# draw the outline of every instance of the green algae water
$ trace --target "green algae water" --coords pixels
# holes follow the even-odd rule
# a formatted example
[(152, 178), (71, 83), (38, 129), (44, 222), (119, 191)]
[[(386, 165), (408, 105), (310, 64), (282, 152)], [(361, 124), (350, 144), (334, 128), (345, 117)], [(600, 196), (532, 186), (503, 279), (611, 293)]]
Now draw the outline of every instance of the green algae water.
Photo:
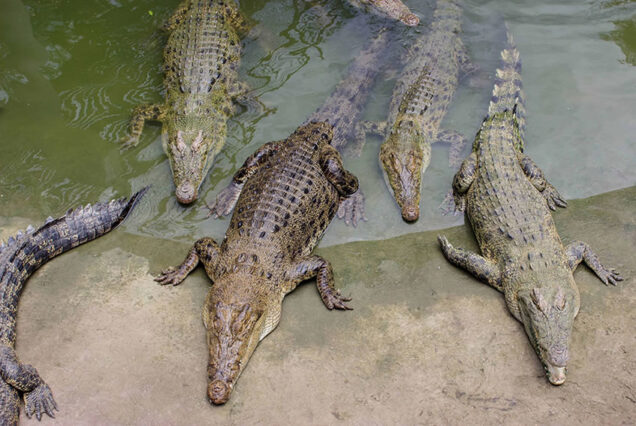
[[(343, 76), (350, 62), (376, 32), (392, 23), (348, 7), (344, 1), (241, 1), (241, 10), (253, 21), (255, 38), (245, 39), (240, 74), (266, 108), (262, 111), (238, 110), (229, 123), (227, 142), (201, 188), (199, 201), (187, 208), (176, 203), (169, 164), (160, 144), (160, 124), (147, 123), (139, 147), (121, 152), (118, 140), (125, 134), (131, 110), (136, 104), (162, 102), (162, 53), (166, 38), (158, 29), (176, 7), (179, 1), (77, 0), (0, 0), (0, 216), (31, 218), (34, 223), (78, 204), (127, 195), (147, 184), (154, 185), (132, 220), (124, 225), (128, 233), (188, 242), (205, 235), (221, 240), (229, 219), (209, 220), (204, 200), (211, 202), (248, 155), (265, 142), (285, 138), (323, 102)], [(521, 53), (528, 114), (526, 150), (566, 198), (580, 198), (636, 184), (636, 3), (624, 1), (546, 1), (528, 2), (499, 0), (490, 2), (464, 1), (463, 40), (480, 72), (462, 81), (442, 127), (461, 131), (471, 142), (488, 108), (494, 72), (505, 39), (504, 21), (508, 24)], [(381, 239), (459, 224), (463, 218), (442, 216), (439, 209), (455, 171), (448, 166), (448, 147), (434, 145), (432, 162), (423, 178), (421, 216), (416, 224), (405, 224), (385, 185), (377, 158), (381, 139), (370, 135), (360, 157), (344, 157), (345, 165), (359, 177), (366, 199), (367, 220), (354, 229), (335, 219), (322, 242), (323, 247), (348, 241)], [(378, 121), (386, 117), (393, 84), (400, 68), (391, 60), (371, 95), (364, 117)], [(427, 30), (435, 4), (431, 1), (412, 0), (406, 3), (423, 20), (419, 28), (395, 27), (401, 41), (394, 50), (405, 49), (411, 40)]]

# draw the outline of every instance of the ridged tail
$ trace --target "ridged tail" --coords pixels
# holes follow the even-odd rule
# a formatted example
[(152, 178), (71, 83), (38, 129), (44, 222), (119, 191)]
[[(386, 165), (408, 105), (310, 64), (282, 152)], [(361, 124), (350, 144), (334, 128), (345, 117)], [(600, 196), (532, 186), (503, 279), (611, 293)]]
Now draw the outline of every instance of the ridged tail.
[(501, 53), (502, 64), (500, 68), (496, 70), (496, 77), (491, 100), (488, 112), (488, 116), (492, 116), (506, 110), (510, 111), (515, 110), (520, 133), (522, 140), (524, 140), (526, 121), (525, 97), (522, 84), (521, 75), (521, 58), (508, 27), (506, 25), (507, 45)]
[(54, 257), (80, 245), (104, 235), (122, 223), (132, 211), (149, 188), (146, 187), (128, 199), (124, 198), (106, 203), (99, 203), (69, 210), (64, 216), (56, 219), (49, 217), (43, 226), (37, 230), (28, 226), (26, 233), (18, 232), (15, 238), (10, 238), (7, 245), (0, 246), (0, 343), (13, 346), (15, 339), (15, 324), (18, 302), (24, 283), (38, 268)]

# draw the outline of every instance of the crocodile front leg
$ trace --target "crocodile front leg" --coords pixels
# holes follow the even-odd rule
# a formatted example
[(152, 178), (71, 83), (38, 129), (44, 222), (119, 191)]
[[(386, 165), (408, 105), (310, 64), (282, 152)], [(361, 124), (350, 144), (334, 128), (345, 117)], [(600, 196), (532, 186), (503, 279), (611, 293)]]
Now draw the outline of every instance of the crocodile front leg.
[(623, 277), (613, 268), (607, 268), (602, 265), (597, 256), (587, 243), (577, 241), (569, 244), (566, 248), (566, 254), (569, 266), (572, 271), (572, 273), (583, 260), (591, 270), (592, 269), (605, 285), (611, 284), (613, 285), (617, 285), (617, 281), (622, 281)]
[(477, 166), (477, 154), (473, 151), (462, 163), (459, 170), (454, 176), (452, 186), (454, 203), (456, 211), (464, 211), (465, 207), (465, 195), (474, 180)]
[(34, 415), (39, 421), (44, 413), (48, 414), (50, 417), (54, 417), (54, 410), (57, 410), (57, 406), (53, 398), (51, 390), (46, 383), (42, 380), (37, 371), (33, 366), (19, 362), (13, 348), (5, 345), (0, 345), (0, 375), (5, 382), (14, 388), (24, 393), (25, 411), (29, 418)]
[(355, 228), (360, 221), (369, 221), (365, 214), (365, 197), (360, 187), (358, 190), (347, 198), (341, 198), (336, 216), (344, 221), (346, 225), (351, 225)]
[(358, 181), (356, 177), (348, 171), (344, 169), (340, 155), (336, 149), (332, 145), (324, 144), (321, 149), (319, 163), (327, 179), (336, 189), (341, 196), (346, 197), (351, 195), (358, 190)]
[(210, 271), (214, 270), (220, 252), (218, 244), (211, 238), (206, 237), (196, 241), (183, 262), (176, 268), (171, 267), (161, 272), (154, 280), (163, 285), (171, 284), (175, 286), (183, 282), (187, 275), (194, 270), (200, 261), (206, 266), (206, 271)]
[(217, 195), (214, 204), (208, 206), (209, 212), (208, 216), (215, 214), (215, 218), (228, 215), (233, 209), (240, 195), (242, 189), (247, 179), (255, 173), (266, 161), (269, 157), (277, 151), (279, 144), (284, 141), (269, 142), (261, 146), (255, 153), (248, 157), (242, 166), (237, 171), (234, 175), (231, 183)]
[(567, 202), (563, 199), (554, 186), (553, 186), (546, 180), (542, 171), (533, 161), (530, 157), (522, 153), (517, 153), (518, 157), (519, 163), (529, 180), (536, 189), (541, 192), (541, 193), (546, 200), (548, 207), (552, 210), (556, 210), (556, 206), (564, 208), (567, 206)]
[(352, 300), (341, 295), (339, 290), (334, 287), (334, 281), (333, 272), (330, 263), (322, 257), (315, 255), (311, 255), (297, 262), (288, 273), (291, 283), (291, 287), (287, 289), (287, 292), (291, 291), (301, 282), (316, 277), (317, 281), (317, 288), (326, 307), (330, 310), (336, 309), (347, 310), (353, 310), (345, 303)]
[(189, 8), (188, 1), (182, 1), (174, 12), (166, 22), (161, 28), (164, 32), (172, 32), (181, 23), (185, 16)]
[(438, 236), (438, 240), (441, 246), (442, 252), (449, 262), (460, 268), (464, 269), (483, 282), (488, 284), (502, 293), (503, 291), (501, 280), (501, 272), (495, 263), (475, 253), (468, 250), (453, 247), (448, 241), (445, 236)]
[(128, 137), (122, 140), (124, 148), (133, 147), (137, 145), (139, 141), (146, 120), (161, 121), (165, 114), (165, 106), (161, 104), (148, 104), (137, 106), (133, 111), (133, 113), (130, 124), (130, 132)]
[(355, 125), (354, 134), (354, 146), (347, 149), (350, 151), (357, 153), (361, 153), (365, 144), (366, 140), (366, 135), (369, 133), (376, 134), (385, 137), (388, 131), (388, 122), (386, 121), (379, 122), (371, 121), (360, 121)]
[(456, 167), (460, 165), (462, 157), (461, 155), (464, 148), (467, 144), (467, 140), (461, 133), (451, 130), (443, 130), (438, 133), (436, 142), (450, 145), (449, 154), (449, 167)]

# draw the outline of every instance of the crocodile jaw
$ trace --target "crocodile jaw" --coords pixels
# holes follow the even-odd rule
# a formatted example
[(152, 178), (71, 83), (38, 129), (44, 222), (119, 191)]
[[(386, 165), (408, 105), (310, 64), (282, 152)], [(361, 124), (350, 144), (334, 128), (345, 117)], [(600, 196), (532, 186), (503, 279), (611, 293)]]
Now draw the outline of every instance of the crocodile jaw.
[(417, 132), (407, 132), (403, 130), (398, 130), (389, 136), (388, 140), (381, 146), (380, 159), (388, 185), (392, 191), (395, 199), (400, 208), (403, 219), (408, 222), (416, 221), (419, 217), (420, 190), (422, 171), (424, 167), (424, 153), (420, 144), (416, 141), (419, 137)]
[(166, 150), (169, 158), (175, 186), (175, 194), (178, 201), (183, 204), (190, 204), (198, 198), (198, 191), (214, 156), (209, 153), (209, 148), (213, 145), (214, 139), (201, 130), (179, 130), (170, 132), (163, 137), (166, 139)]
[(240, 300), (232, 296), (232, 291), (225, 291), (221, 289), (212, 289), (208, 295), (203, 314), (204, 322), (206, 326), (209, 353), (208, 374), (210, 380), (207, 392), (209, 401), (215, 405), (222, 405), (229, 400), (233, 387), (250, 358), (261, 337), (265, 321), (264, 312), (257, 308), (260, 304), (258, 300)]
[(547, 288), (536, 288), (519, 294), (519, 313), (529, 339), (543, 366), (550, 384), (560, 385), (566, 381), (566, 366), (569, 359), (569, 344), (574, 318), (577, 312), (576, 299), (574, 295), (566, 296), (561, 288), (554, 290)]
[(365, 6), (376, 13), (399, 21), (409, 26), (417, 26), (420, 21), (418, 17), (400, 0), (350, 0), (351, 3), (358, 7)]

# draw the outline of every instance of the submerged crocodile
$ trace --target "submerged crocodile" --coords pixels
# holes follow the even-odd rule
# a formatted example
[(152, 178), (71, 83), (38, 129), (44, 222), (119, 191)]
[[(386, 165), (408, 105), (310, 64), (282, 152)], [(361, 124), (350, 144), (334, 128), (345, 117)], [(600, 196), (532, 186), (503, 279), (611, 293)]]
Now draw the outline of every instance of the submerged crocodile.
[(238, 80), (237, 70), (241, 51), (239, 33), (246, 33), (246, 24), (233, 0), (187, 0), (182, 2), (164, 28), (171, 33), (164, 51), (166, 103), (162, 104), (137, 106), (133, 113), (127, 145), (137, 145), (146, 119), (163, 122), (162, 131), (163, 147), (169, 159), (176, 189), (175, 193), (179, 203), (188, 204), (197, 199), (199, 187), (226, 140), (226, 122), (233, 112), (232, 99), (245, 93), (247, 87)]
[(29, 225), (25, 233), (19, 232), (15, 238), (10, 238), (7, 244), (0, 245), (0, 425), (17, 425), (20, 408), (20, 393), (24, 399), (26, 413), (28, 417), (35, 415), (39, 421), (44, 413), (52, 417), (57, 407), (50, 389), (40, 376), (35, 368), (18, 360), (15, 350), (17, 312), (20, 295), (27, 280), (39, 267), (56, 256), (82, 244), (104, 235), (120, 224), (130, 213), (148, 188), (138, 192), (129, 199), (112, 200), (108, 203), (100, 203), (70, 210), (62, 217), (55, 219), (49, 217), (43, 226), (36, 230)]
[(387, 137), (382, 145), (379, 157), (387, 182), (401, 210), (403, 219), (410, 222), (419, 219), (419, 210), (421, 177), (430, 162), (432, 144), (438, 142), (450, 144), (450, 164), (458, 164), (465, 138), (457, 132), (440, 128), (457, 86), (460, 71), (467, 73), (474, 70), (460, 36), (462, 10), (452, 1), (438, 0), (430, 32), (419, 38), (409, 50), (407, 56), (407, 63), (394, 88), (391, 101), (388, 121), (379, 123), (363, 123), (360, 127), (359, 138), (364, 138), (364, 132), (375, 132)]
[(330, 145), (333, 126), (320, 122), (301, 126), (285, 140), (267, 143), (245, 161), (228, 187), (218, 194), (213, 210), (218, 215), (227, 215), (234, 207), (234, 213), (224, 239), (220, 247), (212, 238), (203, 238), (197, 241), (181, 265), (164, 271), (156, 280), (162, 284), (180, 284), (200, 261), (214, 284), (207, 297), (203, 312), (209, 350), (209, 375), (208, 397), (213, 404), (222, 404), (228, 401), (234, 385), (259, 342), (277, 326), (280, 318), (283, 298), (302, 281), (315, 277), (321, 298), (328, 309), (350, 309), (346, 303), (349, 299), (344, 297), (335, 289), (332, 269), (328, 261), (311, 253), (334, 216), (341, 201), (358, 189), (357, 179), (343, 168), (338, 151)]
[(615, 270), (604, 267), (596, 255), (586, 243), (578, 241), (564, 247), (558, 234), (551, 213), (556, 206), (565, 207), (566, 203), (531, 159), (524, 153), (518, 104), (521, 100), (519, 75), (520, 65), (518, 53), (509, 35), (509, 47), (502, 52), (504, 67), (499, 72), (488, 114), (475, 139), (472, 152), (462, 165), (452, 181), (456, 207), (465, 211), (481, 250), (481, 255), (451, 245), (444, 236), (438, 237), (443, 253), (448, 260), (504, 294), (507, 306), (514, 317), (523, 324), (533, 347), (543, 365), (550, 383), (560, 386), (565, 380), (573, 321), (579, 310), (580, 298), (573, 276), (574, 270), (583, 260), (604, 283), (616, 285), (622, 278)]
[(349, 3), (358, 8), (362, 8), (370, 11), (380, 16), (387, 17), (401, 22), (408, 26), (417, 26), (421, 20), (400, 0), (349, 0)]
[[(342, 153), (345, 149), (354, 153), (359, 153), (362, 148), (360, 145), (352, 146), (356, 138), (357, 125), (359, 122), (372, 86), (382, 69), (382, 59), (386, 56), (386, 52), (389, 36), (386, 31), (382, 31), (373, 39), (369, 45), (358, 54), (348, 69), (345, 78), (339, 83), (331, 94), (315, 112), (306, 120), (304, 124), (321, 121), (327, 122), (333, 126), (333, 139), (330, 144)], [(355, 227), (360, 220), (366, 220), (364, 212), (364, 197), (361, 189), (341, 203), (337, 216)]]

